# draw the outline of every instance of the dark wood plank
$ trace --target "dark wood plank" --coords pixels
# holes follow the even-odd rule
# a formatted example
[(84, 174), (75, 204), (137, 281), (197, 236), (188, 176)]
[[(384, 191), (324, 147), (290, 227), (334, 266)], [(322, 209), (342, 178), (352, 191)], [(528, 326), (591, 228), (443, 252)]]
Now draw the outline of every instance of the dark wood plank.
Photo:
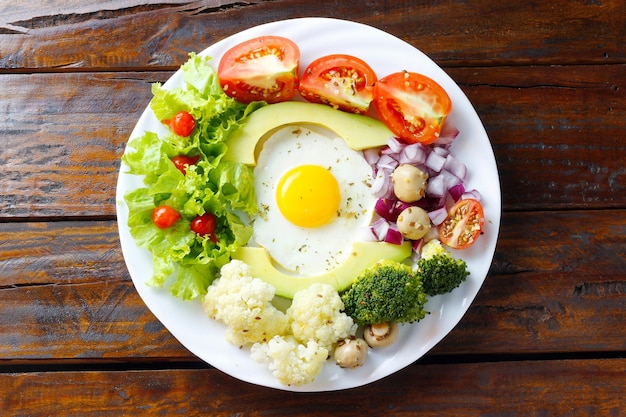
[(0, 290), (2, 301), (2, 336), (0, 340), (0, 363), (6, 365), (59, 363), (60, 358), (65, 363), (105, 363), (127, 361), (159, 360), (163, 358), (183, 360), (196, 360), (156, 319), (144, 305), (130, 282), (104, 282), (90, 284), (56, 285), (52, 284), (23, 288), (5, 288)]
[[(626, 207), (626, 171), (624, 167), (626, 152), (622, 124), (626, 116), (626, 90), (621, 84), (626, 74), (626, 65), (603, 66), (602, 71), (593, 66), (555, 67), (519, 67), (456, 69), (449, 71), (472, 101), (490, 136), (500, 171), (504, 210), (532, 209)], [(115, 190), (120, 159), (131, 131), (150, 98), (150, 82), (167, 80), (170, 73), (91, 73), (16, 75), (0, 75), (0, 111), (7, 116), (0, 121), (1, 151), (0, 179), (3, 184), (0, 206), (0, 217), (99, 216), (113, 216), (115, 212)]]
[(318, 393), (294, 393), (254, 386), (237, 381), (214, 369), (190, 370), (67, 372), (0, 374), (0, 402), (5, 416), (46, 416), (50, 415), (101, 416), (138, 414), (145, 416), (270, 416), (352, 416), (359, 412), (380, 416), (432, 416), (451, 415), (458, 416), (495, 415), (520, 416), (525, 415), (548, 416), (619, 416), (626, 407), (624, 380), (625, 359), (582, 360), (507, 362), (441, 365), (413, 365), (398, 373), (376, 383), (346, 391)]
[(359, 21), (390, 32), (419, 48), (443, 65), (450, 66), (467, 65), (616, 63), (626, 60), (626, 52), (623, 47), (626, 31), (624, 24), (625, 6), (621, 0), (607, 0), (600, 2), (573, 2), (565, 0), (533, 3), (521, 0), (503, 3), (496, 0), (469, 3), (464, 1), (442, 2), (417, 2), (412, 1), (376, 2), (361, 0), (331, 5), (332, 9), (321, 9), (318, 3), (305, 0), (235, 2), (229, 1), (166, 2), (152, 5), (137, 1), (118, 2), (105, 8), (94, 3), (61, 5), (35, 10), (27, 3), (12, 4), (0, 24), (0, 68), (7, 70), (43, 70), (135, 68), (141, 67), (170, 68), (180, 65), (185, 59), (188, 51), (200, 49), (243, 29), (270, 21), (307, 16), (326, 16)]
[(0, 256), (0, 293), (3, 300), (1, 349), (0, 360), (34, 358), (42, 360), (62, 358), (75, 359), (135, 357), (190, 357), (188, 353), (153, 316), (141, 301), (130, 280), (120, 252), (118, 234), (114, 222), (56, 223), (12, 223), (0, 225), (2, 240)]
[[(433, 355), (484, 354), (613, 352), (624, 350), (626, 311), (626, 227), (624, 210), (524, 213), (504, 213), (499, 242), (490, 274), (467, 314), (453, 332), (433, 351)], [(120, 360), (170, 357), (192, 361), (192, 356), (176, 342), (147, 309), (134, 289), (118, 246), (116, 223), (111, 222), (77, 222), (0, 224), (0, 318), (0, 359), (24, 360), (113, 359)]]
[(143, 303), (132, 284), (121, 253), (116, 223), (110, 222), (68, 222), (16, 223), (0, 224), (0, 285), (1, 313), (0, 361), (12, 359), (12, 363), (21, 359), (91, 359), (106, 360), (110, 358), (193, 358), (171, 335), (150, 312)]
[(90, 74), (0, 75), (0, 112), (6, 116), (0, 122), (0, 146), (2, 161), (0, 168), (0, 179), (3, 185), (0, 207), (1, 217), (98, 216), (115, 214), (115, 186), (121, 158), (131, 131), (151, 98), (150, 87), (151, 82), (167, 80), (169, 73), (94, 73)]
[(129, 277), (121, 254), (118, 231), (115, 222), (109, 221), (95, 222), (58, 222), (12, 223), (0, 224), (1, 243), (0, 248), (0, 284), (3, 289), (17, 289), (21, 287), (78, 285), (97, 282), (116, 284), (128, 281)]

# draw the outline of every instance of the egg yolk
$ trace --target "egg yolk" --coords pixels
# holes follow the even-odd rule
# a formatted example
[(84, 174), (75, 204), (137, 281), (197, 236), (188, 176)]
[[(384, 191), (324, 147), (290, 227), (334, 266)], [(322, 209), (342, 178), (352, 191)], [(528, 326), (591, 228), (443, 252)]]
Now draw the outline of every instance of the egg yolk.
[(340, 190), (336, 179), (325, 167), (314, 165), (303, 165), (294, 168), (284, 174), (278, 183), (276, 190), (276, 199), (278, 207), (285, 218), (295, 225), (308, 228), (321, 226), (329, 222), (332, 218), (337, 216), (340, 203)]

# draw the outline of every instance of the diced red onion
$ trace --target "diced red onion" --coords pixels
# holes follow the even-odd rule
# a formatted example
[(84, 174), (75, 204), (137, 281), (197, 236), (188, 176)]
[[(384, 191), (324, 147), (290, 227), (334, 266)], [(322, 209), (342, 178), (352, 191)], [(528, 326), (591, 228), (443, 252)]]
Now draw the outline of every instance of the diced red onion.
[(394, 215), (395, 207), (395, 201), (387, 198), (379, 198), (375, 204), (375, 210), (378, 215), (385, 219), (389, 221), (395, 221)]
[(441, 205), (442, 207), (446, 207), (449, 210), (456, 202), (452, 197), (449, 192), (446, 192), (445, 196)]
[(474, 189), (473, 189), (463, 193), (463, 194), (461, 197), (461, 199), (471, 198), (476, 200), (479, 201), (481, 200), (481, 195), (478, 190)]
[(446, 190), (448, 190), (452, 187), (462, 183), (462, 180), (453, 174), (446, 170), (442, 170), (440, 174), (444, 178), (444, 182)]
[(380, 152), (378, 148), (370, 148), (363, 150), (363, 154), (364, 158), (369, 165), (373, 166), (378, 160), (380, 156)]
[(420, 238), (422, 239), (420, 239), (413, 241), (412, 246), (412, 250), (417, 253), (419, 253), (420, 252), (424, 242), (424, 239)]
[(453, 142), (459, 134), (459, 130), (453, 125), (449, 123), (444, 123), (443, 127), (438, 138), (434, 142), (435, 145), (447, 145)]
[(426, 167), (436, 172), (440, 172), (442, 169), (445, 163), (446, 159), (445, 157), (440, 155), (435, 152), (431, 152), (428, 156), (425, 162)]
[(403, 236), (397, 229), (393, 224), (391, 224), (384, 239), (385, 242), (393, 244), (399, 245), (403, 243)]
[(442, 168), (450, 172), (462, 180), (466, 178), (467, 169), (464, 163), (462, 162), (450, 154), (446, 156), (446, 160)]
[(460, 183), (456, 185), (455, 185), (448, 190), (451, 196), (454, 201), (458, 201), (465, 192), (465, 188), (463, 184), (464, 183)]
[(396, 218), (400, 215), (400, 213), (406, 209), (407, 208), (412, 206), (414, 204), (410, 204), (402, 201), (398, 201), (396, 204), (395, 210)]
[(434, 146), (432, 149), (433, 152), (445, 158), (446, 157), (450, 154), (450, 150), (448, 148), (440, 146)]
[(394, 153), (400, 153), (406, 145), (397, 138), (395, 137), (391, 137), (388, 142), (388, 146), (391, 152)]
[(391, 175), (389, 171), (385, 169), (379, 169), (372, 183), (371, 191), (376, 197), (383, 198), (390, 197), (393, 192), (393, 185), (391, 179)]
[(375, 210), (377, 214), (386, 220), (390, 222), (396, 222), (397, 218), (402, 211), (411, 206), (412, 205), (393, 198), (379, 198), (375, 204)]
[(422, 239), (423, 243), (424, 244), (434, 239), (439, 239), (438, 228), (436, 227), (431, 227), (431, 228)]
[(439, 175), (438, 176), (430, 177), (427, 183), (426, 192), (429, 195), (435, 197), (443, 197), (446, 191), (444, 180), (444, 176)]
[(399, 162), (404, 164), (408, 164), (407, 163), (416, 165), (425, 163), (427, 156), (427, 148), (419, 143), (409, 145), (405, 146), (399, 156)]
[(447, 210), (445, 205), (443, 206), (438, 208), (432, 211), (428, 212), (428, 215), (433, 225), (437, 226), (439, 225), (446, 219), (447, 215)]
[(380, 241), (384, 241), (390, 227), (390, 223), (383, 218), (379, 218), (373, 222), (371, 226), (371, 230), (375, 237)]
[(431, 196), (427, 195), (427, 196), (413, 203), (412, 202), (412, 206), (416, 206), (421, 208), (427, 211), (429, 211), (439, 206), (438, 202), (440, 198), (434, 198)]
[(387, 154), (382, 154), (384, 155), (381, 155), (377, 162), (378, 169), (379, 168), (394, 170), (399, 164), (397, 160)]
[(385, 174), (384, 170), (379, 170), (374, 177), (372, 183), (371, 190), (374, 195), (378, 195), (381, 191), (384, 185), (385, 179)]

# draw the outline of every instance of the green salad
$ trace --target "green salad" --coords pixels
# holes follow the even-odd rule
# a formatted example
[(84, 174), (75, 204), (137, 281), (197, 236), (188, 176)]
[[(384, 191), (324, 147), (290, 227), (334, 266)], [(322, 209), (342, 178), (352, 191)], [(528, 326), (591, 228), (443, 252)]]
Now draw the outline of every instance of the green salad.
[[(209, 64), (210, 58), (192, 53), (189, 60), (182, 66), (183, 87), (165, 90), (160, 83), (153, 84), (150, 107), (157, 119), (165, 123), (181, 111), (190, 112), (196, 124), (189, 136), (180, 136), (170, 129), (164, 135), (149, 131), (131, 140), (122, 160), (129, 168), (128, 173), (143, 176), (143, 186), (127, 193), (125, 198), (129, 211), (128, 225), (132, 236), (138, 246), (149, 250), (152, 255), (153, 273), (147, 284), (160, 287), (165, 286), (170, 276), (174, 277), (169, 287), (172, 294), (184, 300), (191, 300), (206, 293), (206, 289), (221, 266), (228, 262), (233, 249), (246, 243), (252, 234), (252, 229), (245, 221), (245, 217), (254, 215), (257, 210), (252, 171), (247, 165), (222, 159), (227, 149), (225, 142), (231, 133), (239, 128), (248, 114), (265, 103), (242, 104), (224, 94), (214, 70)], [(155, 208), (164, 205), (174, 210), (180, 218), (168, 229), (156, 228), (152, 217)], [(214, 232), (210, 236), (196, 233), (192, 230), (193, 219), (210, 212), (215, 218)], [(185, 175), (175, 164), (172, 159), (181, 156), (194, 158), (194, 163), (186, 165)]]

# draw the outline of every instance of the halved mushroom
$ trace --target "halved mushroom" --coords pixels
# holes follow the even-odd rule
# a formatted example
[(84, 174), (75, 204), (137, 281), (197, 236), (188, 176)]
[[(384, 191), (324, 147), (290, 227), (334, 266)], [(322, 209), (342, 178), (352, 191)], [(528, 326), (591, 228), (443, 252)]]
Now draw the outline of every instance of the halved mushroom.
[(368, 345), (373, 348), (385, 347), (390, 345), (397, 339), (399, 331), (397, 323), (379, 323), (377, 324), (367, 325), (364, 329), (364, 338)]
[(359, 338), (353, 338), (347, 339), (338, 342), (334, 353), (336, 364), (343, 368), (355, 368), (363, 365), (367, 356), (368, 346), (364, 340)]

